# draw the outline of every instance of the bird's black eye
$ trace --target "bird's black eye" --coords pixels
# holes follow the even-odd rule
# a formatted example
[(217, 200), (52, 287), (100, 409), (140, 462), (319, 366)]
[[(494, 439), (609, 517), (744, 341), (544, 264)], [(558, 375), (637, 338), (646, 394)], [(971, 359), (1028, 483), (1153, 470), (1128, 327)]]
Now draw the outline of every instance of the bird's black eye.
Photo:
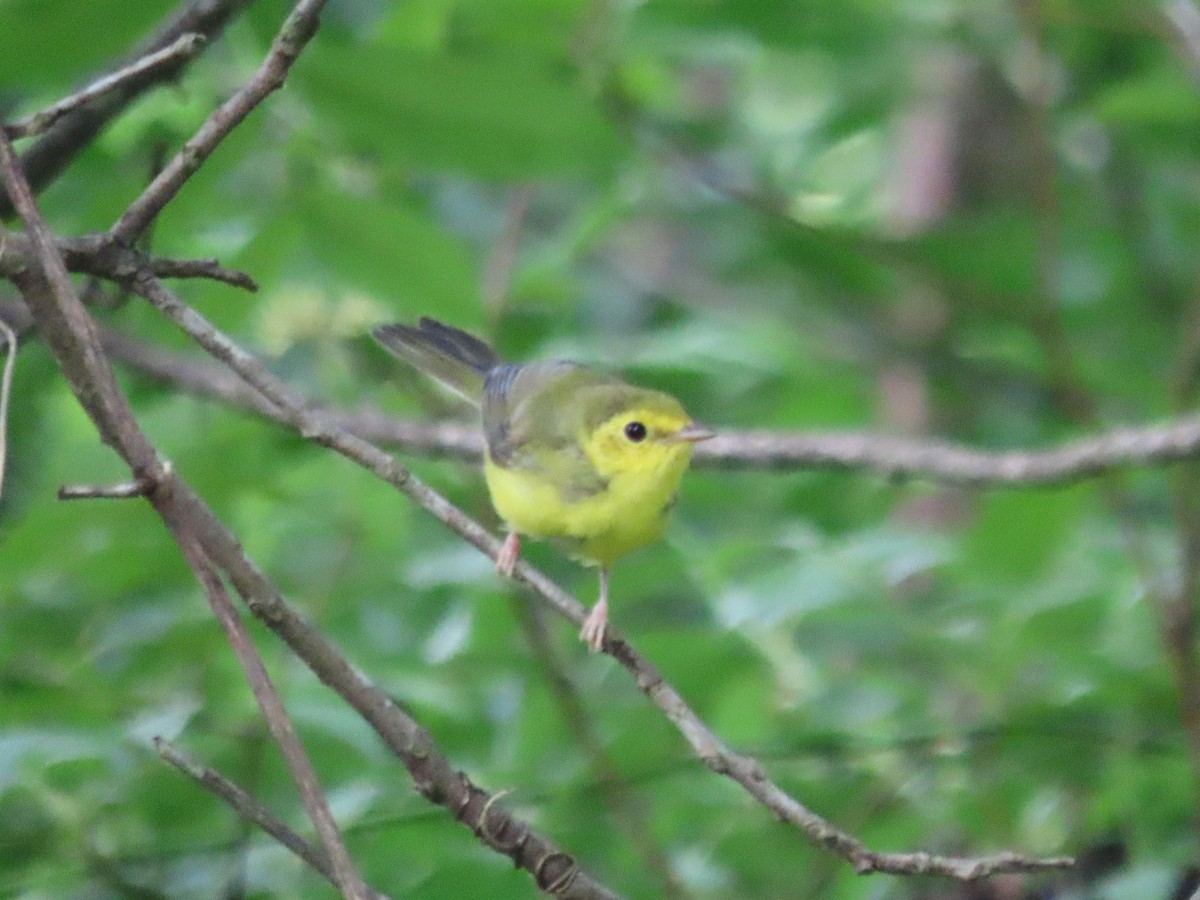
[(631, 442), (641, 442), (647, 435), (647, 430), (645, 425), (639, 421), (633, 421), (626, 424), (624, 428), (624, 434)]

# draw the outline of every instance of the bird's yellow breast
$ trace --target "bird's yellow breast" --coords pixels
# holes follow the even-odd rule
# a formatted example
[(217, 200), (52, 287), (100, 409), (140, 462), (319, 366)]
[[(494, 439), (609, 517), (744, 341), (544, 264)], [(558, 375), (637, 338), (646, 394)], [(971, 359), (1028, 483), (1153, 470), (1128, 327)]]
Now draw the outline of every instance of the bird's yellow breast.
[(656, 540), (665, 528), (668, 513), (690, 458), (690, 445), (664, 445), (634, 457), (607, 458), (602, 448), (585, 448), (598, 462), (597, 471), (607, 482), (604, 488), (580, 499), (568, 500), (558, 485), (526, 469), (500, 467), (489, 459), (485, 463), (485, 474), (492, 500), (499, 515), (516, 531), (532, 536), (565, 540), (578, 560), (607, 567), (615, 560)]

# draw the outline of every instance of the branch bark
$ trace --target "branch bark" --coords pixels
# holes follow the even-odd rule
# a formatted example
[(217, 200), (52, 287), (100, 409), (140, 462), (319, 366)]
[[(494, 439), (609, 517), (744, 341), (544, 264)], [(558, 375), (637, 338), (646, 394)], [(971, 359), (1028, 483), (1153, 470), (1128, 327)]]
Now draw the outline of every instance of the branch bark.
[(585, 708), (581, 697), (552, 644), (544, 619), (543, 610), (526, 597), (513, 596), (511, 604), (571, 736), (585, 757), (609, 810), (609, 819), (615, 829), (624, 832), (630, 846), (642, 859), (648, 873), (657, 879), (662, 896), (668, 900), (684, 900), (687, 896), (673, 868), (669, 857), (653, 833), (647, 814), (605, 747)]
[(572, 900), (610, 900), (616, 896), (577, 867), (575, 860), (494, 804), (495, 796), (475, 786), (466, 776), (454, 770), (426, 732), (361, 675), (331, 645), (286, 605), (279, 593), (244, 554), (238, 542), (180, 476), (164, 465), (136, 424), (104, 358), (96, 327), (76, 298), (67, 273), (19, 175), (18, 163), (6, 139), (0, 134), (0, 163), (10, 189), (32, 213), (27, 225), (46, 265), (46, 275), (31, 268), (15, 278), (43, 337), (54, 352), (79, 401), (94, 422), (104, 442), (114, 447), (130, 466), (135, 481), (148, 480), (159, 486), (147, 496), (168, 526), (194, 536), (207, 558), (224, 571), (254, 614), (288, 643), (322, 681), (331, 686), (365, 718), (409, 769), (420, 792), (468, 824), (485, 843), (532, 873), (540, 888)]
[[(56, 250), (69, 272), (94, 276), (116, 282), (144, 269), (164, 278), (205, 278), (218, 281), (253, 292), (257, 290), (257, 283), (245, 273), (224, 267), (215, 259), (179, 259), (150, 256), (138, 249), (120, 246), (107, 233), (95, 233), (80, 237), (55, 239)], [(28, 236), (19, 232), (7, 232), (0, 244), (0, 276), (13, 278), (35, 264), (36, 252)]]

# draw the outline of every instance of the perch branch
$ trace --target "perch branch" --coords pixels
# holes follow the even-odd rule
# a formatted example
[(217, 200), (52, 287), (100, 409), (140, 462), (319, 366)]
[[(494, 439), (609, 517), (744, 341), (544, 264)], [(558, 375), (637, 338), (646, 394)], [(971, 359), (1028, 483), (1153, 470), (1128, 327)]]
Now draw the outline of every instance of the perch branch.
[(308, 760), (240, 620), (196, 538), (193, 520), (183, 513), (173, 499), (174, 491), (185, 486), (171, 468), (161, 463), (153, 446), (140, 430), (102, 352), (94, 325), (75, 293), (69, 275), (20, 168), (19, 161), (7, 136), (0, 132), (0, 175), (37, 251), (36, 267), (16, 279), (43, 335), (68, 378), (80, 402), (105, 438), (128, 462), (136, 480), (155, 484), (148, 496), (201, 583), (244, 668), (263, 713), (295, 779), (305, 805), (337, 873), (339, 886), (346, 897), (356, 900), (364, 896), (363, 884), (353, 867)]
[[(809, 840), (847, 859), (858, 873), (935, 874), (968, 881), (1002, 872), (1031, 871), (1070, 867), (1074, 861), (1066, 857), (1039, 859), (1009, 853), (977, 858), (946, 857), (922, 853), (878, 853), (805, 807), (768, 778), (757, 761), (725, 746), (650, 662), (639, 654), (617, 631), (610, 629), (603, 646), (635, 679), (639, 687), (681, 733), (696, 754), (710, 769), (735, 781), (776, 816), (800, 830)], [(498, 539), (379, 448), (331, 424), (326, 416), (259, 364), (253, 357), (155, 279), (143, 273), (129, 285), (218, 360), (226, 364), (279, 410), (283, 419), (307, 439), (337, 451), (395, 487), (493, 560), (501, 547)], [(524, 560), (517, 562), (513, 578), (529, 586), (535, 594), (578, 626), (584, 621), (582, 604)]]
[(268, 95), (282, 86), (289, 70), (304, 47), (316, 32), (320, 13), (327, 0), (299, 0), (285, 20), (267, 56), (249, 82), (212, 113), (196, 133), (159, 173), (143, 193), (125, 211), (111, 229), (112, 236), (124, 246), (132, 246), (167, 204), (236, 126), (242, 122)]
[[(965, 486), (1019, 488), (1067, 485), (1121, 468), (1159, 466), (1200, 458), (1200, 415), (1191, 414), (1150, 425), (1116, 428), (1045, 449), (991, 452), (945, 442), (916, 440), (859, 432), (804, 433), (800, 432), (728, 431), (696, 447), (694, 461), (696, 466), (733, 470), (829, 470), (862, 472), (890, 479), (922, 479)], [(221, 367), (156, 348), (109, 330), (105, 343), (114, 357), (153, 378), (287, 424), (289, 420), (280, 409)], [(477, 461), (482, 453), (482, 439), (475, 426), (454, 422), (424, 422), (393, 417), (374, 411), (354, 413), (321, 407), (320, 414), (328, 422), (369, 441), (399, 447), (407, 452)]]
[(204, 35), (188, 33), (181, 36), (168, 46), (150, 53), (133, 63), (97, 80), (85, 88), (56, 102), (41, 110), (5, 126), (9, 138), (13, 140), (35, 136), (44, 132), (67, 114), (135, 79), (154, 73), (159, 69), (172, 68), (196, 55), (205, 44)]
[[(323, 850), (310, 844), (270, 812), (267, 808), (239, 786), (161, 737), (155, 737), (153, 741), (154, 748), (162, 759), (195, 781), (198, 785), (223, 801), (241, 818), (256, 825), (336, 887), (336, 882), (333, 868), (328, 856)], [(386, 900), (386, 895), (367, 887), (366, 896), (371, 900)]]
[(1161, 6), (1161, 13), (1168, 26), (1168, 42), (1176, 47), (1187, 64), (1193, 79), (1200, 80), (1200, 11), (1192, 0), (1169, 0)]

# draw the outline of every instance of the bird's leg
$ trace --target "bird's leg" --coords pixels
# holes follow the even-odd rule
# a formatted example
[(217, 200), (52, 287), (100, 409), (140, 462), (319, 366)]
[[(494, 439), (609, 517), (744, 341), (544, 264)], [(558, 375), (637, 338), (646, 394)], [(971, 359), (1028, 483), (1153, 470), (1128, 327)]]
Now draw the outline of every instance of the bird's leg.
[(516, 563), (520, 554), (520, 535), (515, 531), (510, 531), (496, 557), (495, 564), (497, 573), (505, 577), (511, 577)]
[(580, 639), (586, 643), (592, 652), (600, 652), (602, 648), (607, 626), (608, 616), (608, 607), (607, 600), (608, 594), (609, 570), (603, 566), (600, 570), (600, 587), (599, 598), (587, 617), (580, 632)]

